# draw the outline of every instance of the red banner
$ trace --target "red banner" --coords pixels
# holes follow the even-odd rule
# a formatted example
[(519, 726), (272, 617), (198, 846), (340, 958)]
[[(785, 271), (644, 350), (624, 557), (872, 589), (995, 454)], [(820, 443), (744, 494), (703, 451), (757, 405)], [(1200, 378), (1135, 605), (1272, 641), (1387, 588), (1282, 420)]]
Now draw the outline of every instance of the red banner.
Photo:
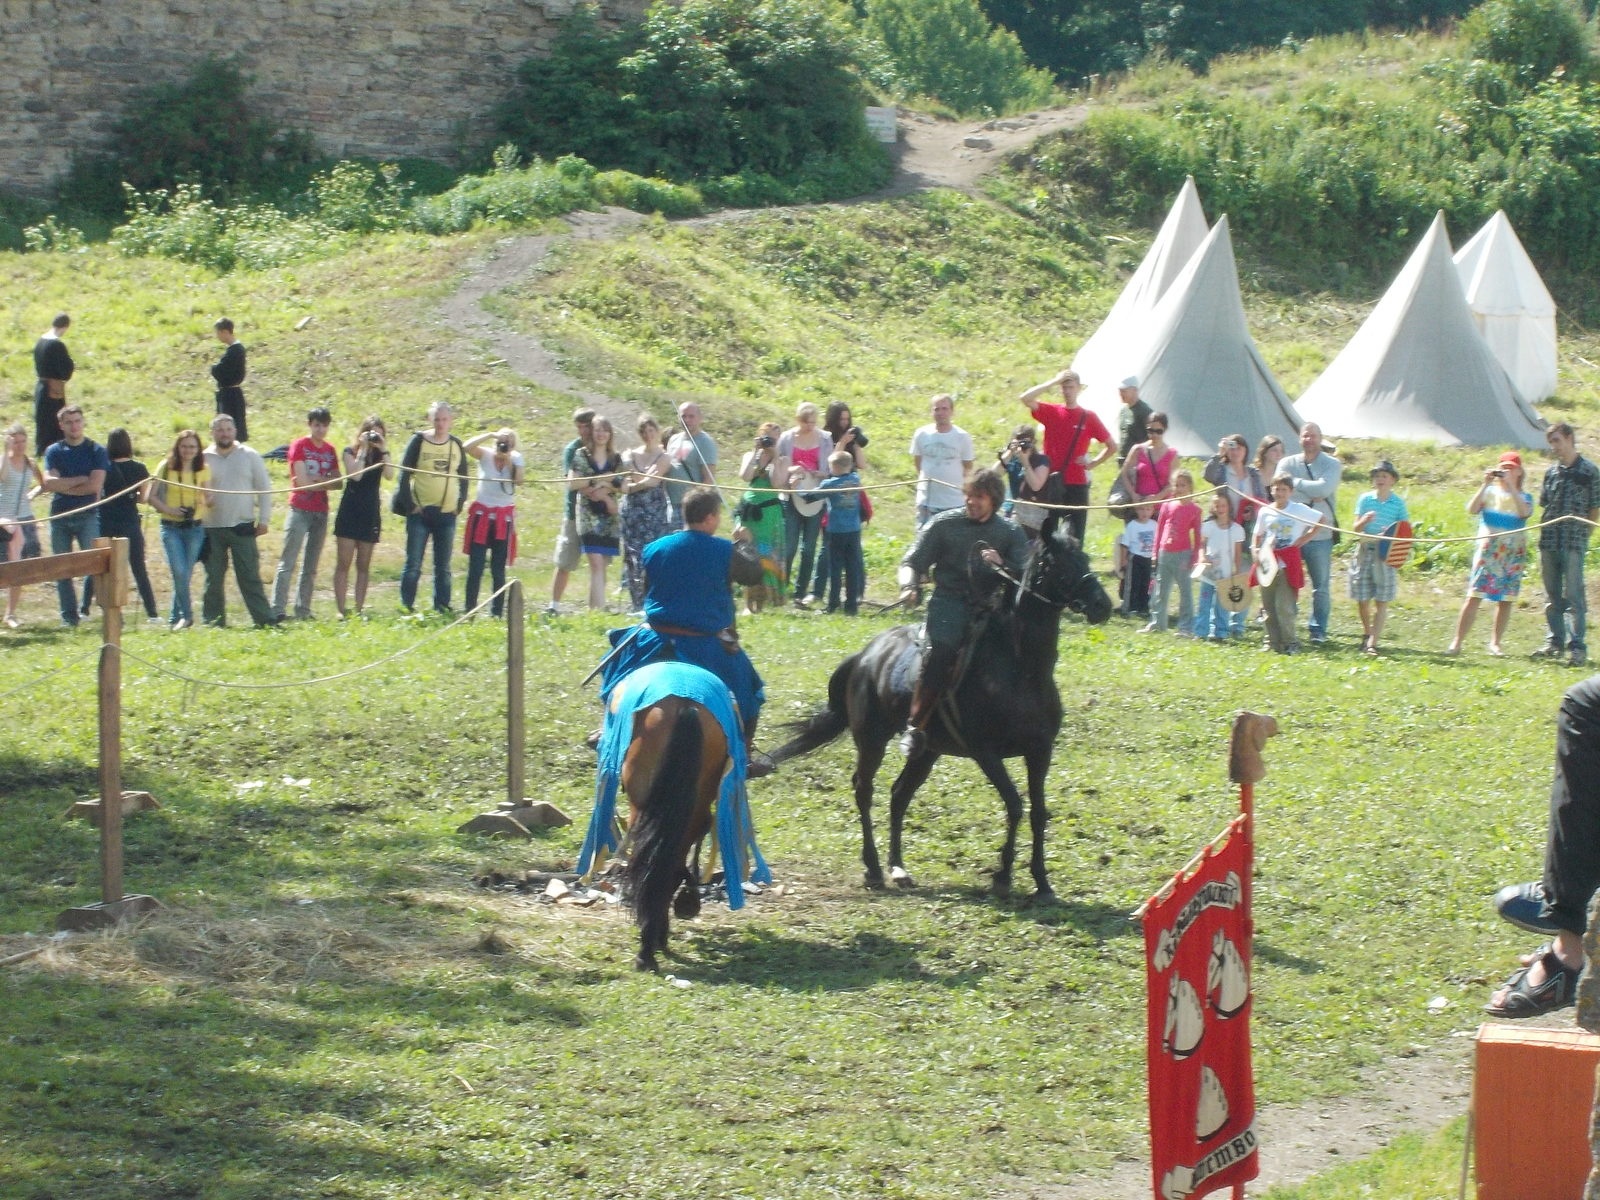
[(1208, 848), (1191, 874), (1175, 883), (1172, 892), (1153, 901), (1143, 915), (1147, 954), (1148, 1033), (1147, 1048), (1154, 1196), (1159, 1200), (1184, 1200), (1252, 1180), (1259, 1172), (1249, 1034), (1251, 937), (1248, 884), (1252, 860), (1247, 818), (1242, 815)]

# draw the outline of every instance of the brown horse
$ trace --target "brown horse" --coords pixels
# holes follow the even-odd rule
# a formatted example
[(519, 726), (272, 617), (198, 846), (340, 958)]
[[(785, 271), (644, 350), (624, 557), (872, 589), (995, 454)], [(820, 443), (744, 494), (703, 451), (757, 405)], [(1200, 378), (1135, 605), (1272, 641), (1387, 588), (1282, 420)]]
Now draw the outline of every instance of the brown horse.
[(642, 931), (635, 966), (641, 970), (657, 970), (656, 954), (667, 948), (671, 912), (686, 920), (699, 914), (699, 848), (715, 821), (730, 908), (742, 906), (745, 876), (764, 882), (771, 878), (755, 846), (744, 788), (746, 757), (736, 708), (724, 682), (699, 667), (677, 662), (656, 662), (640, 668), (624, 678), (607, 698), (607, 719), (600, 744), (595, 807), (579, 863), (580, 874), (588, 875), (604, 850), (621, 851), (614, 818), (618, 786), (628, 799), (629, 813), (623, 895)]

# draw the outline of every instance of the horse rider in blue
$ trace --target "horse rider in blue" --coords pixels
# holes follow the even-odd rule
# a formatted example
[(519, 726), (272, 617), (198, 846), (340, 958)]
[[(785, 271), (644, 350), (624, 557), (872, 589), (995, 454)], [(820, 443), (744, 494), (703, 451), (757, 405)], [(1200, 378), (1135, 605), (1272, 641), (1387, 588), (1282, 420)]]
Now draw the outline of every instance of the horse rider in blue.
[(937, 514), (919, 533), (899, 568), (900, 601), (907, 604), (915, 602), (923, 579), (931, 572), (935, 584), (925, 617), (926, 650), (899, 748), (910, 757), (926, 748), (926, 727), (951, 683), (961, 651), (974, 622), (992, 594), (1005, 583), (1000, 568), (1020, 579), (1026, 566), (1028, 543), (1023, 530), (998, 514), (1006, 498), (1006, 483), (1000, 472), (986, 468), (974, 472), (964, 488), (964, 506)]
[(630, 630), (614, 630), (608, 635), (614, 647), (602, 666), (602, 701), (608, 703), (612, 690), (630, 673), (648, 662), (674, 659), (703, 667), (726, 683), (737, 706), (748, 753), (750, 778), (772, 773), (772, 760), (753, 748), (753, 737), (765, 698), (763, 681), (740, 644), (735, 623), (732, 584), (761, 584), (764, 567), (747, 531), (737, 530), (733, 541), (717, 536), (723, 505), (721, 494), (710, 488), (698, 488), (686, 495), (682, 507), (685, 529), (652, 542), (641, 555), (646, 574), (645, 623)]

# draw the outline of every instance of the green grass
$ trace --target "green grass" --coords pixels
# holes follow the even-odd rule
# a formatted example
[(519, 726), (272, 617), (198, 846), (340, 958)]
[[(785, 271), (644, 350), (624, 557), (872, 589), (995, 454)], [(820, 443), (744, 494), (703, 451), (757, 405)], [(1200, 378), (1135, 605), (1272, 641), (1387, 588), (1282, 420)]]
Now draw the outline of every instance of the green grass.
[(1455, 1200), (1459, 1195), (1465, 1120), (1460, 1119), (1441, 1130), (1426, 1134), (1407, 1134), (1369, 1158), (1335, 1168), (1299, 1186), (1274, 1187), (1264, 1193), (1263, 1200), (1445, 1200)]
[[(1258, 813), (1256, 1067), (1265, 1105), (1350, 1094), (1372, 1065), (1453, 1046), (1524, 942), (1490, 916), (1491, 891), (1538, 870), (1555, 704), (1574, 674), (1526, 662), (1542, 628), (1533, 587), (1512, 622), (1508, 660), (1442, 657), (1462, 589), (1464, 559), (1405, 574), (1382, 660), (1354, 653), (1354, 606), (1339, 597), (1332, 650), (1295, 659), (1068, 625), (1058, 671), (1068, 715), (1049, 784), (1055, 907), (996, 902), (983, 891), (1001, 831), (998, 800), (969, 763), (942, 763), (909, 814), (907, 857), (920, 887), (888, 896), (863, 892), (844, 744), (797, 762), (752, 790), (763, 844), (785, 890), (678, 928), (674, 984), (630, 972), (634, 932), (614, 913), (553, 907), (475, 884), (479, 873), (570, 865), (582, 827), (544, 831), (531, 843), (478, 842), (453, 830), (503, 794), (502, 628), (476, 621), (370, 674), (315, 687), (236, 692), (207, 681), (292, 682), (384, 659), (440, 627), (394, 617), (397, 527), (379, 549), (373, 621), (168, 636), (130, 623), (125, 677), (124, 778), (165, 805), (128, 823), (127, 884), (168, 906), (137, 930), (75, 940), (0, 974), (0, 1177), (15, 1197), (528, 1196), (949, 1197), (1073, 1179), (1144, 1151), (1140, 941), (1126, 915), (1230, 817), (1224, 739), (1241, 706), (1278, 716)], [(548, 338), (588, 386), (658, 411), (693, 396), (730, 459), (764, 416), (785, 420), (799, 400), (848, 399), (871, 434), (872, 481), (903, 477), (905, 441), (933, 391), (959, 391), (958, 417), (986, 447), (1017, 421), (1016, 392), (1058, 367), (1089, 332), (1151, 232), (1094, 215), (1029, 214), (1015, 184), (1002, 205), (948, 194), (723, 223), (655, 224), (617, 241), (576, 244), (491, 303), (508, 322)], [(517, 381), (491, 344), (439, 324), (436, 307), (496, 234), (444, 239), (386, 235), (324, 262), (228, 275), (109, 254), (0, 256), (0, 280), (38, 302), (0, 315), (8, 415), (25, 411), (26, 349), (57, 307), (69, 307), (91, 433), (126, 423), (146, 456), (209, 413), (210, 319), (227, 310), (252, 349), (251, 409), (261, 447), (289, 440), (312, 402), (334, 406), (337, 438), (369, 409), (403, 430), (439, 395), (463, 402), (463, 433), (509, 421), (522, 429), (536, 475), (552, 464), (574, 399)], [(36, 944), (59, 910), (96, 897), (95, 833), (59, 814), (95, 789), (93, 634), (51, 629), (52, 597), (34, 588), (0, 665), (10, 723), (0, 761), (8, 869), (0, 876), (0, 956)], [(528, 791), (584, 819), (594, 780), (580, 737), (598, 715), (579, 684), (616, 619), (585, 615), (529, 624)], [(1297, 284), (1298, 267), (1241, 250), (1247, 306), (1264, 353), (1294, 395), (1341, 346), (1369, 301)], [(768, 730), (819, 705), (831, 667), (892, 618), (845, 619), (778, 612), (745, 622), (746, 642), (769, 682)], [(1393, 457), (1414, 515), (1449, 534), (1471, 531), (1462, 506), (1482, 461), (1477, 451), (1349, 442), (1345, 514), (1371, 461)], [(1450, 1132), (1413, 1172), (1409, 1142), (1319, 1194), (1419, 1197), (1415, 1177), (1449, 1178)], [(1568, 336), (1563, 393), (1544, 413), (1596, 428), (1595, 338)], [(542, 599), (558, 493), (535, 486), (523, 498), (521, 579)], [(909, 530), (908, 503), (886, 492), (869, 548), (870, 594), (884, 599)], [(1111, 527), (1096, 515), (1088, 543), (1103, 565)]]

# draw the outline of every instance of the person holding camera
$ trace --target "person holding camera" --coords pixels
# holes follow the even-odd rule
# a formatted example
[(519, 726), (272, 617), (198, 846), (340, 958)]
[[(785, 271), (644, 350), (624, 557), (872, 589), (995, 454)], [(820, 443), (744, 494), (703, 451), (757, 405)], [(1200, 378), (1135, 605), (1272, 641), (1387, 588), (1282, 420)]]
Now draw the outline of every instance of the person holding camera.
[(1504, 656), (1503, 637), (1519, 593), (1527, 559), (1527, 523), (1533, 512), (1533, 498), (1523, 490), (1525, 474), (1520, 454), (1506, 451), (1496, 466), (1485, 471), (1482, 483), (1467, 505), (1467, 512), (1481, 517), (1466, 598), (1459, 613), (1455, 636), (1447, 648), (1448, 654), (1458, 655), (1483, 600), (1496, 606), (1489, 646), (1491, 656)]
[(457, 518), (464, 505), (467, 485), (466, 456), (461, 442), (451, 431), (456, 414), (448, 401), (436, 400), (427, 408), (430, 428), (413, 433), (402, 454), (397, 485), (391, 503), (391, 511), (406, 518), (406, 553), (401, 578), (401, 606), (407, 613), (413, 609), (420, 580), (424, 555), (432, 543), (433, 609), (442, 615), (452, 612), (451, 550)]
[(369, 583), (371, 559), (381, 531), (381, 487), (384, 480), (393, 478), (395, 473), (386, 441), (386, 425), (375, 414), (363, 420), (350, 445), (342, 450), (342, 463), (346, 481), (334, 523), (336, 554), (333, 585), (337, 610), (341, 619), (348, 616), (346, 602), (350, 570), (353, 562), (356, 570), (355, 607), (358, 615), (363, 611)]
[(174, 632), (191, 627), (195, 622), (191, 596), (192, 575), (206, 548), (206, 532), (198, 513), (211, 508), (213, 501), (206, 488), (210, 481), (210, 473), (204, 458), (201, 437), (196, 430), (186, 429), (178, 434), (168, 455), (157, 467), (149, 485), (148, 502), (161, 516), (160, 535), (173, 583), (173, 591), (169, 623)]
[(736, 515), (736, 529), (748, 532), (764, 570), (762, 581), (745, 586), (745, 614), (760, 612), (767, 603), (781, 604), (783, 599), (786, 553), (786, 517), (780, 494), (774, 489), (773, 476), (777, 456), (776, 445), (781, 429), (777, 422), (767, 421), (760, 425), (752, 447), (741, 459), (740, 477), (749, 485), (741, 498)]
[(673, 462), (662, 446), (660, 426), (651, 414), (643, 413), (635, 426), (642, 445), (621, 455), (629, 473), (623, 485), (620, 509), (623, 537), (624, 574), (633, 609), (642, 609), (647, 586), (641, 556), (646, 546), (674, 531), (673, 520), (663, 481), (671, 473)]
[(848, 450), (852, 455), (854, 470), (858, 473), (864, 470), (867, 465), (864, 449), (870, 442), (863, 430), (853, 422), (851, 410), (844, 401), (833, 401), (828, 404), (824, 412), (823, 430), (831, 437), (835, 450)]
[[(813, 588), (815, 601), (822, 600), (827, 581), (817, 555), (826, 503), (808, 496), (827, 475), (827, 463), (833, 451), (832, 437), (818, 426), (819, 413), (816, 405), (806, 401), (797, 407), (795, 425), (780, 435), (776, 445), (780, 485), (792, 490), (785, 500), (786, 575), (794, 582), (793, 602), (798, 607), (805, 608), (808, 586)], [(799, 574), (794, 573), (794, 561), (797, 553), (801, 556)]]
[(462, 548), (469, 558), (465, 603), (468, 612), (477, 607), (480, 584), (487, 558), (495, 591), (490, 610), (496, 618), (502, 615), (504, 597), (499, 592), (504, 587), (507, 562), (515, 560), (515, 491), (524, 479), (524, 457), (516, 450), (517, 434), (507, 426), (496, 431), (480, 433), (462, 443), (465, 453), (478, 462), (478, 479), (475, 497), (467, 511)]
[(1031, 423), (1017, 427), (1007, 445), (997, 452), (998, 465), (1007, 475), (1010, 498), (1007, 502), (1005, 514), (1024, 530), (1030, 541), (1036, 539), (1049, 511), (1040, 505), (1062, 503), (1061, 476), (1053, 472), (1050, 459), (1035, 448), (1035, 431)]
[(591, 610), (604, 610), (606, 599), (606, 574), (609, 561), (619, 555), (621, 546), (620, 499), (625, 478), (623, 459), (613, 446), (614, 432), (609, 418), (596, 414), (587, 441), (575, 452), (568, 487), (579, 495), (577, 522), (581, 548), (589, 565), (588, 605)]
[[(1116, 446), (1100, 417), (1077, 402), (1082, 383), (1076, 372), (1069, 367), (1052, 378), (1023, 392), (1019, 399), (1045, 431), (1043, 452), (1060, 475), (1063, 504), (1077, 506), (1065, 513), (1065, 520), (1073, 536), (1082, 542), (1085, 533), (1090, 492), (1089, 472), (1112, 456)], [(1060, 404), (1043, 402), (1037, 398), (1056, 387), (1063, 397)], [(1102, 446), (1098, 454), (1090, 453), (1091, 445), (1097, 442)]]

